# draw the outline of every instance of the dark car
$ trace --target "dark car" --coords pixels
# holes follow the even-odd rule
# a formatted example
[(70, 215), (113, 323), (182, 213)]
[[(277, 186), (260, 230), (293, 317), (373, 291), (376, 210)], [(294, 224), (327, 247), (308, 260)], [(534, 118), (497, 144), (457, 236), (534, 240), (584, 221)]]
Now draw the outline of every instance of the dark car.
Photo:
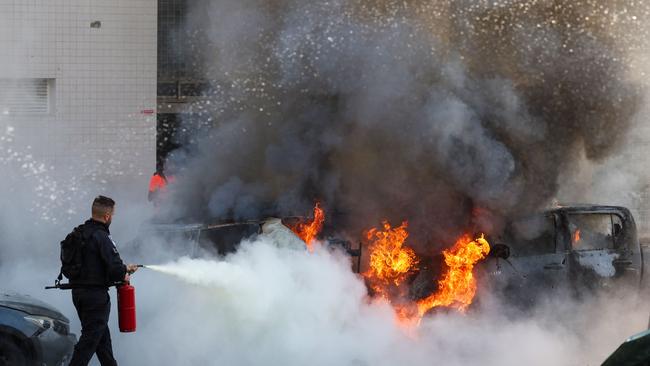
[(50, 366), (67, 364), (71, 356), (77, 337), (69, 331), (69, 320), (56, 309), (45, 303), (30, 297), (16, 294), (0, 293), (0, 366), (46, 365)]
[[(243, 239), (251, 238), (264, 233), (268, 235), (279, 232), (290, 233), (289, 236), (285, 236), (288, 242), (283, 244), (300, 249), (306, 249), (305, 243), (292, 233), (290, 228), (301, 222), (309, 222), (309, 218), (294, 216), (289, 217), (233, 222), (223, 222), (211, 224), (186, 224), (176, 223), (172, 224), (152, 223), (142, 226), (137, 238), (127, 244), (124, 249), (124, 253), (133, 256), (144, 256), (151, 258), (152, 252), (143, 252), (143, 244), (151, 237), (157, 246), (164, 246), (167, 251), (173, 252), (177, 255), (186, 255), (192, 257), (198, 257), (207, 252), (213, 254), (224, 255), (236, 251)], [(325, 244), (331, 249), (337, 248), (343, 250), (356, 259), (354, 266), (358, 269), (360, 265), (361, 249), (360, 245), (355, 249), (349, 240), (326, 234)]]
[(601, 366), (645, 366), (650, 365), (650, 329), (630, 337), (612, 354), (611, 354)]
[(625, 286), (639, 288), (642, 283), (644, 268), (643, 257), (633, 216), (627, 208), (614, 206), (583, 205), (579, 206), (560, 207), (538, 214), (510, 222), (499, 237), (491, 238), (492, 249), (490, 258), (480, 264), (483, 279), (487, 280), (492, 289), (500, 292), (507, 298), (521, 304), (533, 304), (542, 293), (545, 297), (550, 289), (568, 292), (575, 295), (580, 295), (594, 291)]

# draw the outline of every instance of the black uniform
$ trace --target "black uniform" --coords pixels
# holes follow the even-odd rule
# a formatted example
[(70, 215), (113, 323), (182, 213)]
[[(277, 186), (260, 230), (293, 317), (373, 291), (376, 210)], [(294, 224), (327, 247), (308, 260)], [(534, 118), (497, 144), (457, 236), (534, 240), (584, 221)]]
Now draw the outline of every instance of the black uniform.
[(83, 285), (83, 287), (72, 289), (72, 299), (80, 319), (82, 328), (79, 340), (75, 347), (70, 366), (87, 365), (95, 352), (102, 366), (117, 365), (112, 352), (112, 347), (108, 323), (111, 305), (108, 290), (110, 284), (123, 280), (126, 273), (126, 268), (111, 238), (108, 226), (100, 222), (90, 219), (83, 224), (83, 232), (85, 244), (82, 254), (83, 260), (80, 278), (70, 283)]

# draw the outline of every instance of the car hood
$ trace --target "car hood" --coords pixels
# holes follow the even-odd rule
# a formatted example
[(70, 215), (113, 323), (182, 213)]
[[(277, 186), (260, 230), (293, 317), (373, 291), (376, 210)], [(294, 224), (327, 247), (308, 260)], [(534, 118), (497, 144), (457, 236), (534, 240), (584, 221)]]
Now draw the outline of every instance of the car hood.
[(60, 311), (46, 303), (29, 296), (13, 293), (8, 293), (0, 292), (0, 306), (6, 307), (24, 312), (31, 315), (43, 316), (69, 323), (69, 319), (63, 315)]

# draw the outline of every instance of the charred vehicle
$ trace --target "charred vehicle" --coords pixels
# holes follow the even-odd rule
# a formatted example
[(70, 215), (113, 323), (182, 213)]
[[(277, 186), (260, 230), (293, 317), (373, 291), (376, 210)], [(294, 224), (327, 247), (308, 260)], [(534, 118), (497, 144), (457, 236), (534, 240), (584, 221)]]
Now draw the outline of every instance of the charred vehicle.
[(623, 207), (590, 205), (582, 206), (560, 207), (509, 223), (500, 237), (492, 238), (493, 247), (490, 257), (481, 264), (481, 277), (491, 289), (499, 292), (516, 303), (525, 305), (537, 302), (539, 296), (546, 296), (549, 289), (564, 291), (577, 296), (603, 289), (619, 288), (625, 286), (639, 288), (642, 284), (644, 273), (643, 253), (638, 239), (634, 218), (628, 209)]
[[(270, 218), (258, 220), (231, 222), (222, 222), (211, 224), (148, 224), (142, 227), (137, 238), (128, 244), (126, 251), (137, 255), (143, 243), (148, 238), (153, 238), (167, 247), (166, 249), (178, 255), (197, 257), (207, 254), (218, 255), (224, 255), (236, 251), (243, 239), (251, 239), (258, 235), (264, 234), (268, 235), (285, 234), (281, 244), (305, 251), (308, 246), (291, 230), (301, 223), (309, 222), (308, 218), (296, 216), (281, 218)], [(332, 250), (336, 249), (343, 250), (355, 259), (354, 266), (358, 269), (360, 265), (361, 251), (361, 246), (354, 247), (350, 241), (334, 236), (325, 236), (324, 243)]]

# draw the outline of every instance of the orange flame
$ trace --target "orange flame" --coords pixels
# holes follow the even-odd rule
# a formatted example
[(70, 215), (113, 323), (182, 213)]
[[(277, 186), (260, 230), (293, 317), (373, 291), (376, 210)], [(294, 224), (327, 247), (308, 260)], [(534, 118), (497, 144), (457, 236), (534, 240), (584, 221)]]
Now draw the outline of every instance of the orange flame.
[(475, 295), (477, 288), (476, 280), (473, 274), (474, 265), (480, 260), (486, 257), (490, 250), (489, 244), (483, 234), (474, 241), (470, 235), (466, 234), (457, 240), (454, 246), (450, 249), (443, 251), (445, 262), (448, 268), (442, 279), (438, 282), (439, 286), (437, 292), (417, 302), (417, 314), (420, 318), (432, 308), (440, 306), (452, 307), (462, 312), (471, 304)]
[(313, 248), (312, 246), (314, 241), (320, 232), (322, 230), (325, 218), (324, 210), (320, 206), (320, 202), (317, 202), (314, 208), (313, 217), (314, 215), (313, 221), (306, 223), (300, 223), (290, 228), (292, 231), (305, 242), (310, 252)]
[(484, 258), (489, 254), (490, 246), (482, 233), (475, 241), (469, 233), (461, 236), (451, 248), (443, 251), (444, 260), (447, 268), (443, 276), (438, 282), (438, 291), (425, 298), (414, 302), (405, 299), (399, 287), (404, 282), (411, 271), (417, 269), (418, 259), (415, 253), (411, 248), (405, 247), (404, 243), (408, 236), (407, 222), (403, 222), (401, 226), (392, 228), (388, 222), (383, 221), (383, 231), (373, 228), (365, 233), (366, 238), (369, 242), (369, 269), (363, 274), (370, 288), (374, 291), (375, 295), (388, 300), (394, 307), (399, 324), (408, 328), (419, 323), (423, 316), (430, 310), (436, 307), (450, 307), (463, 313), (473, 301), (477, 288), (477, 283), (473, 273), (473, 269), (476, 263)]
[(374, 228), (366, 232), (366, 239), (370, 242), (369, 249), (370, 256), (369, 269), (363, 275), (367, 280), (372, 290), (379, 296), (389, 299), (389, 292), (391, 288), (399, 286), (405, 279), (408, 272), (416, 266), (418, 261), (414, 252), (411, 248), (403, 246), (405, 241), (408, 236), (407, 227), (408, 223), (405, 221), (398, 227), (392, 228), (388, 221), (382, 222), (383, 230), (379, 230)]
[(579, 242), (581, 239), (581, 233), (580, 229), (577, 229), (574, 233), (573, 243), (575, 244)]

